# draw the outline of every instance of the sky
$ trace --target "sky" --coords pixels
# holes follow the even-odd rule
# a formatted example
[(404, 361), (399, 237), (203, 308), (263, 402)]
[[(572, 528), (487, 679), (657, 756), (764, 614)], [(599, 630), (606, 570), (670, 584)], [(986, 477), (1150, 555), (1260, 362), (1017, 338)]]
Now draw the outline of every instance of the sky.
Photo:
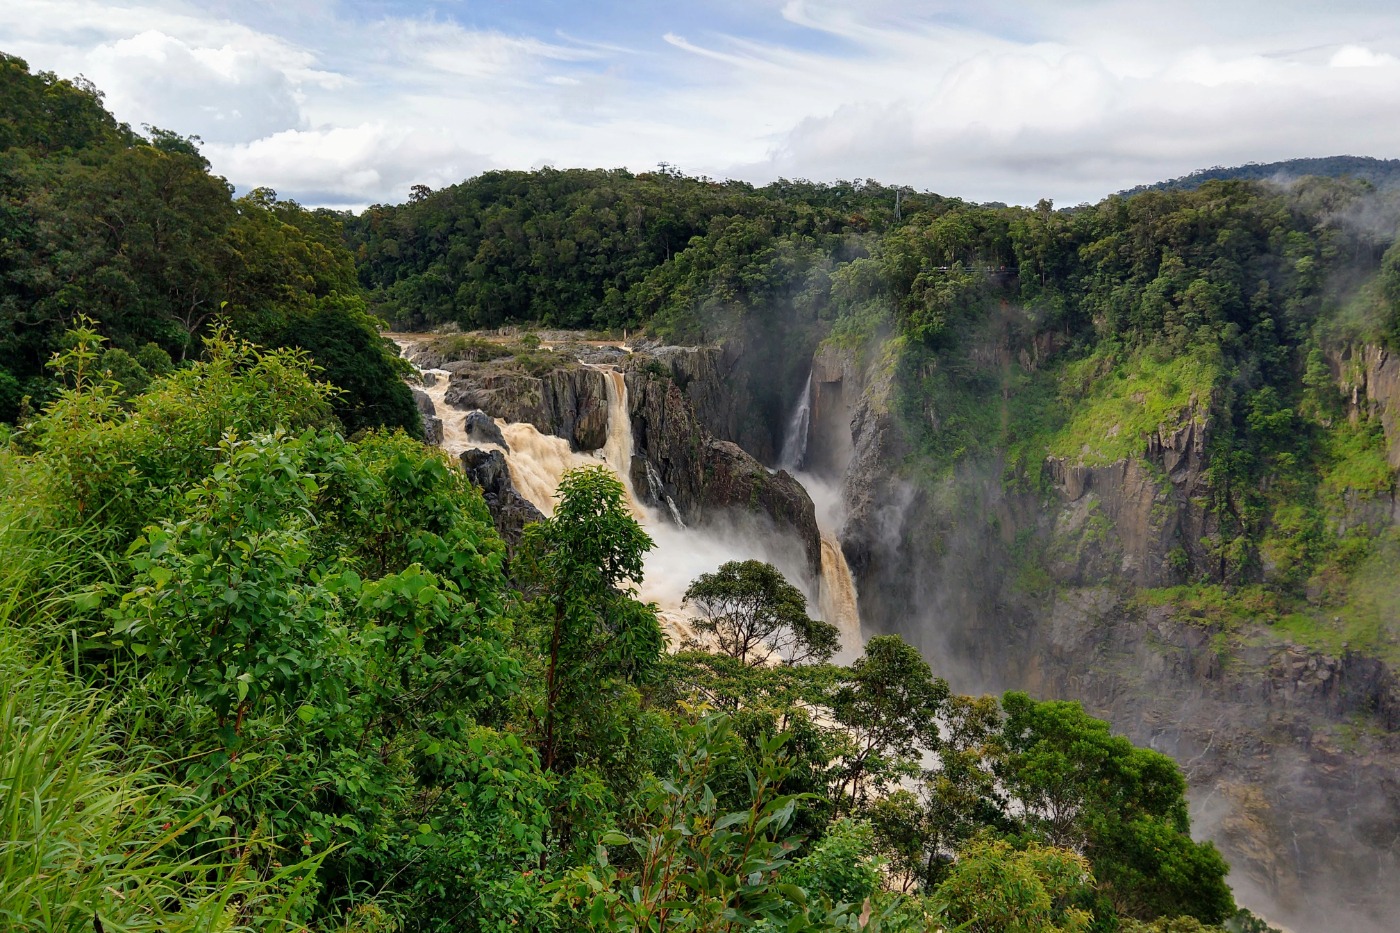
[(1209, 166), (1341, 154), (1400, 157), (1400, 19), (1391, 0), (1173, 0), (967, 0), (960, 2), (873, 0), (693, 0), (649, 3), (590, 0), (5, 0), (0, 5), (0, 50), (21, 56), (35, 69), (94, 81), (119, 119), (199, 136), (214, 168), (242, 190), (264, 185), (308, 205), (352, 208), (404, 201), (415, 183), (438, 188), (493, 169), (620, 167), (643, 172), (665, 162), (688, 174), (765, 183), (781, 177), (823, 181), (869, 178), (977, 201), (1073, 204)]

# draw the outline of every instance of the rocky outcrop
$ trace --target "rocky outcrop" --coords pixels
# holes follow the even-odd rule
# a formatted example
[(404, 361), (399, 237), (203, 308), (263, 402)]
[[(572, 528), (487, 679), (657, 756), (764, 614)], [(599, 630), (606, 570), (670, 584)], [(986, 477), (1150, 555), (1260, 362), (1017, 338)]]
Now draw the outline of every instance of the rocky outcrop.
[(809, 423), (809, 435), (803, 469), (833, 481), (841, 480), (855, 454), (855, 426), (873, 414), (864, 396), (865, 373), (860, 370), (855, 354), (827, 346), (814, 355), (811, 371), (811, 413)]
[(727, 512), (759, 513), (768, 517), (778, 526), (801, 540), (810, 571), (818, 577), (821, 569), (820, 536), (813, 505), (803, 486), (784, 471), (771, 472), (736, 444), (713, 437), (701, 421), (678, 382), (644, 367), (628, 370), (626, 378), (635, 449), (632, 480), (635, 490), (651, 505), (666, 510), (668, 498), (687, 524), (706, 524), (717, 520)]
[(493, 418), (485, 412), (478, 409), (468, 412), (464, 420), (464, 430), (467, 437), (471, 442), (478, 444), (490, 444), (499, 447), (508, 452), (510, 449), (499, 426)]
[(602, 373), (576, 363), (565, 363), (535, 375), (508, 364), (493, 363), (475, 364), (469, 362), (456, 366), (444, 398), (448, 404), (463, 410), (478, 409), (509, 422), (525, 422), (535, 425), (539, 430), (567, 439), (574, 450), (594, 450), (602, 448), (606, 442), (608, 413), (606, 387)]
[[(766, 518), (783, 534), (797, 537), (813, 578), (821, 574), (821, 543), (813, 505), (803, 486), (785, 472), (772, 473), (736, 443), (712, 433), (701, 413), (728, 430), (740, 424), (738, 402), (720, 403), (726, 357), (718, 348), (669, 348), (630, 355), (616, 347), (577, 344), (547, 359), (555, 364), (529, 372), (516, 361), (438, 361), (451, 376), (443, 401), (457, 410), (467, 410), (464, 427), (470, 441), (506, 448), (506, 441), (493, 419), (530, 423), (540, 431), (566, 439), (575, 451), (599, 451), (607, 442), (609, 414), (606, 375), (591, 365), (624, 366), (634, 447), (630, 478), (637, 495), (661, 513), (689, 525), (706, 525), (736, 517), (738, 513)], [(472, 468), (486, 469), (489, 464), (483, 460)], [(502, 492), (502, 503), (515, 502)]]
[(757, 405), (743, 361), (742, 352), (736, 344), (723, 346), (691, 347), (661, 346), (649, 347), (639, 353), (632, 364), (634, 368), (646, 367), (655, 374), (668, 376), (677, 385), (702, 427), (710, 434), (720, 439), (734, 442), (763, 463), (775, 462), (777, 454), (773, 432)]
[(424, 442), (431, 446), (437, 446), (441, 444), (443, 435), (442, 421), (436, 414), (435, 407), (430, 397), (422, 389), (414, 387), (411, 390), (415, 404), (420, 414), (423, 425), (424, 437)]
[(1349, 398), (1351, 416), (1355, 419), (1361, 417), (1379, 417), (1384, 430), (1387, 444), (1387, 457), (1392, 470), (1400, 470), (1400, 359), (1384, 348), (1372, 344), (1358, 347), (1346, 346), (1329, 353), (1328, 360), (1335, 379)]
[(461, 454), (460, 461), (463, 469), (472, 483), (481, 489), (495, 526), (507, 546), (508, 552), (513, 553), (518, 546), (525, 526), (531, 523), (543, 520), (544, 516), (535, 506), (517, 492), (512, 482), (505, 458), (500, 450), (488, 451), (472, 447)]

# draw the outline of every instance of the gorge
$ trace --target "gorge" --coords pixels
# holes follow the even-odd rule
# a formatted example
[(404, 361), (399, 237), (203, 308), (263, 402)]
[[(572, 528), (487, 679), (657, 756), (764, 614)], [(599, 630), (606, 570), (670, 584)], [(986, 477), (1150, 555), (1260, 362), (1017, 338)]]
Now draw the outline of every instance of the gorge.
[[(1231, 882), (1243, 903), (1296, 928), (1370, 933), (1385, 929), (1395, 900), (1398, 756), (1389, 736), (1400, 721), (1395, 676), (1384, 663), (1347, 649), (1335, 654), (1303, 648), (1257, 627), (1225, 631), (1208, 612), (1139, 597), (1172, 577), (1171, 548), (1209, 535), (1210, 518), (1199, 506), (1205, 485), (1209, 420), (1191, 411), (1146, 439), (1140, 454), (1097, 468), (1046, 459), (1044, 489), (1017, 489), (1004, 483), (997, 463), (968, 466), (933, 483), (908, 471), (910, 440), (896, 408), (897, 377), (878, 347), (821, 346), (812, 356), (808, 375), (783, 406), (789, 413), (767, 444), (782, 472), (768, 472), (739, 447), (729, 410), (757, 402), (723, 396), (751, 383), (742, 358), (727, 372), (715, 347), (567, 348), (534, 376), (497, 364), (439, 360), (431, 348), (444, 339), (396, 335), (407, 357), (446, 366), (424, 374), (424, 413), (443, 422), (443, 446), (455, 455), (471, 445), (502, 450), (515, 488), (545, 514), (562, 470), (603, 460), (626, 481), (632, 506), (657, 542), (641, 594), (660, 603), (675, 631), (685, 631), (680, 597), (689, 581), (724, 560), (751, 556), (774, 562), (804, 589), (814, 610), (842, 626), (845, 658), (859, 650), (860, 634), (895, 632), (919, 648), (956, 688), (966, 692), (1016, 690), (1079, 701), (1137, 742), (1172, 756), (1189, 776), (1196, 832), (1217, 842), (1233, 866)], [(1390, 412), (1388, 356), (1371, 354), (1353, 392), (1353, 405)], [(1024, 367), (1030, 357), (1006, 345), (983, 351), (998, 366)], [(503, 445), (462, 429), (482, 418), (489, 413)]]
[[(805, 593), (811, 614), (839, 626), (843, 643), (837, 658), (850, 659), (859, 653), (861, 641), (857, 591), (836, 534), (842, 513), (830, 487), (814, 477), (767, 471), (734, 443), (713, 443), (687, 403), (668, 397), (659, 420), (649, 416), (644, 403), (629, 405), (629, 382), (639, 385), (644, 398), (659, 391), (657, 374), (621, 365), (633, 355), (624, 347), (579, 345), (589, 361), (569, 359), (572, 347), (561, 353), (560, 367), (538, 376), (500, 373), (479, 380), (470, 362), (429, 360), (453, 367), (419, 370), (418, 404), (429, 424), (428, 438), (465, 464), (480, 456), (467, 451), (499, 452), (507, 465), (511, 490), (500, 489), (498, 496), (520, 495), (542, 515), (551, 515), (559, 480), (568, 469), (604, 463), (622, 480), (630, 509), (654, 541), (639, 590), (640, 598), (657, 603), (677, 640), (690, 634), (683, 594), (692, 580), (730, 560), (756, 559), (772, 564)], [(665, 453), (685, 443), (698, 444), (709, 456), (698, 464)], [(412, 335), (393, 335), (410, 362), (419, 352)], [(537, 394), (554, 400), (532, 413), (519, 406)], [(651, 448), (637, 442), (633, 422), (641, 423), (643, 437), (666, 441)], [(671, 492), (679, 483), (690, 489), (679, 506)], [(685, 424), (686, 437), (679, 436), (670, 418)], [(822, 507), (815, 506), (810, 491), (818, 492)], [(460, 406), (477, 401), (483, 406), (465, 410)]]

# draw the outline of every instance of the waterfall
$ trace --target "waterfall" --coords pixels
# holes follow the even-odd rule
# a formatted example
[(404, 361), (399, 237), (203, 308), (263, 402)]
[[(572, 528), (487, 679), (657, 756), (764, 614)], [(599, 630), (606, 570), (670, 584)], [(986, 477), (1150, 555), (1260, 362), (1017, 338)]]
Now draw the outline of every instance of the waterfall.
[(622, 482), (633, 516), (645, 524), (652, 517), (638, 501), (632, 481), (632, 463), (635, 450), (628, 403), (627, 387), (623, 373), (610, 366), (583, 364), (604, 375), (608, 405), (608, 421), (605, 445), (601, 452), (603, 459)]
[(861, 630), (856, 586), (839, 541), (838, 531), (844, 519), (844, 502), (838, 490), (813, 474), (800, 472), (806, 460), (810, 435), (814, 373), (810, 371), (802, 393), (789, 419), (778, 464), (780, 468), (790, 471), (803, 486), (814, 503), (818, 527), (821, 535), (821, 574), (817, 601), (822, 618), (838, 626), (841, 631), (842, 647), (837, 659), (848, 660), (859, 654), (863, 641)]
[(813, 374), (809, 372), (808, 378), (804, 384), (804, 390), (790, 419), (786, 430), (778, 462), (779, 467), (794, 473), (802, 468), (806, 458), (810, 428)]
[[(818, 503), (818, 522), (823, 531), (821, 580), (812, 581), (802, 543), (745, 516), (734, 516), (722, 526), (686, 527), (674, 502), (667, 495), (654, 466), (645, 461), (647, 484), (653, 500), (664, 503), (670, 519), (638, 500), (631, 478), (635, 449), (624, 374), (611, 366), (591, 365), (604, 377), (608, 404), (608, 424), (604, 447), (594, 452), (577, 452), (562, 438), (540, 432), (533, 424), (494, 419), (509, 448), (502, 450), (516, 490), (549, 517), (553, 513), (559, 483), (565, 473), (577, 467), (606, 465), (618, 476), (626, 493), (629, 508), (653, 540), (654, 548), (646, 554), (639, 598), (657, 604), (667, 628), (678, 638), (691, 634), (689, 609), (683, 605), (685, 589), (702, 573), (713, 572), (726, 561), (754, 559), (772, 564), (805, 593), (811, 611), (841, 627), (843, 661), (859, 652), (860, 641), (855, 589), (833, 532), (828, 534), (830, 503)], [(443, 424), (441, 447), (455, 458), (468, 448), (501, 449), (467, 434), (466, 413), (445, 402), (451, 373), (441, 370), (420, 371), (422, 385)], [(411, 337), (397, 336), (396, 340), (409, 357), (414, 345)], [(812, 492), (811, 477), (800, 477)]]

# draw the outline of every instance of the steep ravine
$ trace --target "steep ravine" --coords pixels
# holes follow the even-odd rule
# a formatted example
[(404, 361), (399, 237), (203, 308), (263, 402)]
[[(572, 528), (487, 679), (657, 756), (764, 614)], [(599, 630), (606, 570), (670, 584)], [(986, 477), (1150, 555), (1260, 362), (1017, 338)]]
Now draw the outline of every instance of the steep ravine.
[[(1233, 866), (1231, 880), (1242, 902), (1295, 929), (1369, 933), (1394, 929), (1400, 894), (1400, 684), (1385, 663), (1350, 650), (1334, 655), (1298, 646), (1261, 621), (1225, 636), (1210, 620), (1136, 598), (1141, 588), (1173, 583), (1172, 550), (1181, 547), (1198, 566), (1209, 558), (1200, 542), (1215, 529), (1206, 504), (1208, 416), (1187, 412), (1178, 428), (1149, 437), (1140, 456), (1095, 468), (1049, 458), (1044, 465), (1049, 494), (1007, 489), (1000, 462), (961, 465), (951, 477), (935, 482), (906, 478), (907, 440), (892, 407), (893, 370), (877, 360), (864, 368), (850, 352), (820, 351), (813, 364), (813, 444), (828, 449), (852, 445), (843, 485), (849, 513), (841, 539), (861, 593), (862, 620), (869, 633), (894, 632), (915, 643), (956, 688), (971, 692), (1022, 689), (1042, 697), (1078, 700), (1132, 740), (1175, 757), (1190, 779), (1196, 832), (1216, 841)], [(1353, 404), (1380, 407), (1395, 459), (1400, 440), (1392, 431), (1400, 395), (1400, 368), (1381, 352), (1367, 349), (1349, 369), (1358, 386)]]

